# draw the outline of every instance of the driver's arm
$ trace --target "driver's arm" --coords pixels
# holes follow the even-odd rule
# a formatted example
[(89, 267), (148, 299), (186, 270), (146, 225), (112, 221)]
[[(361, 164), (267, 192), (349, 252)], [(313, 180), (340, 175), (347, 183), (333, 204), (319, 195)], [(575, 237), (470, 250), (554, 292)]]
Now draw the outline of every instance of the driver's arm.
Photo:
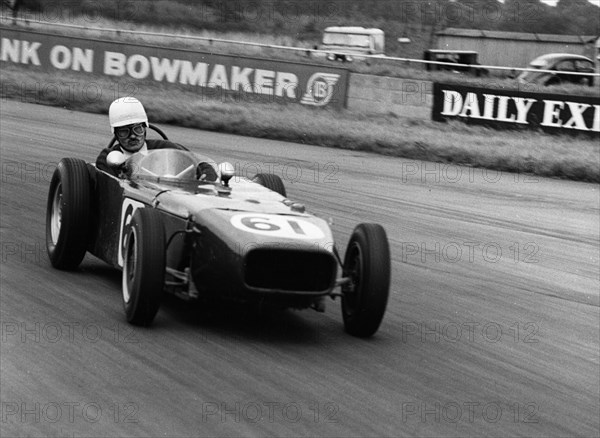
[(96, 168), (103, 171), (107, 172), (116, 176), (114, 171), (108, 166), (107, 162), (107, 158), (108, 154), (113, 150), (110, 148), (104, 148), (100, 153), (97, 158), (96, 163)]

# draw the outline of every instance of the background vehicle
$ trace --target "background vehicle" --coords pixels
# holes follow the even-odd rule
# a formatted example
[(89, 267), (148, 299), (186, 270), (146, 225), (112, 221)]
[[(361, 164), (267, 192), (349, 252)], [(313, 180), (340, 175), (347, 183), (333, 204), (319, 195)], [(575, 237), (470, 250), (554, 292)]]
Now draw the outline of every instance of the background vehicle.
[(323, 34), (322, 43), (317, 49), (327, 51), (326, 59), (347, 62), (366, 59), (360, 55), (377, 55), (384, 56), (385, 44), (384, 32), (380, 29), (359, 27), (355, 26), (332, 26), (325, 29)]
[[(287, 308), (324, 310), (325, 297), (341, 297), (344, 325), (347, 332), (360, 337), (370, 336), (377, 331), (386, 309), (390, 282), (390, 257), (388, 240), (383, 228), (376, 224), (359, 224), (351, 236), (343, 263), (337, 250), (327, 221), (305, 212), (305, 206), (287, 198), (284, 184), (276, 174), (258, 174), (251, 180), (234, 176), (234, 167), (227, 162), (217, 166), (209, 159), (178, 149), (156, 149), (144, 154), (136, 154), (125, 160), (121, 152), (111, 152), (106, 161), (121, 172), (119, 178), (79, 159), (65, 158), (60, 161), (51, 181), (47, 204), (46, 231), (47, 250), (52, 265), (58, 269), (76, 269), (87, 251), (122, 271), (122, 288), (123, 302), (128, 322), (138, 325), (150, 325), (159, 308), (164, 291), (188, 300), (227, 300), (245, 303), (262, 303)], [(199, 169), (212, 165), (219, 174), (216, 181), (199, 180)], [(338, 277), (338, 264), (343, 273)]]
[[(451, 50), (429, 49), (424, 52), (423, 60), (460, 64), (478, 65), (478, 52), (474, 51), (460, 50)], [(479, 67), (471, 67), (459, 65), (431, 64), (426, 64), (426, 71), (448, 71), (471, 74), (478, 76), (484, 75), (489, 73), (487, 69)]]
[[(550, 53), (534, 59), (528, 67), (531, 69), (544, 70), (552, 70), (552, 72), (523, 71), (517, 78), (520, 83), (533, 83), (541, 85), (558, 85), (564, 83), (572, 83), (593, 86), (594, 82), (595, 65), (591, 59), (581, 55), (557, 53)], [(568, 74), (573, 72), (584, 73), (589, 73), (589, 75), (580, 75)]]

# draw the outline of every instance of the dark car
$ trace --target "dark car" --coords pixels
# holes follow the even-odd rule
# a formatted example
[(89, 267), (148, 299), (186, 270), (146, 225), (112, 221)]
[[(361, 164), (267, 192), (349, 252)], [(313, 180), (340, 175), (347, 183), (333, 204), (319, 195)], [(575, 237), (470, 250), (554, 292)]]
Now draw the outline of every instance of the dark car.
[[(558, 53), (551, 53), (535, 58), (530, 64), (528, 68), (541, 71), (523, 71), (517, 78), (520, 83), (532, 83), (546, 86), (570, 83), (594, 86), (594, 81), (595, 67), (594, 63), (591, 59), (581, 55)], [(582, 74), (571, 74), (573, 73), (584, 73)]]
[[(363, 337), (372, 335), (378, 329), (387, 305), (390, 277), (390, 257), (388, 240), (383, 228), (376, 224), (359, 224), (351, 235), (343, 263), (337, 251), (328, 222), (305, 211), (304, 205), (289, 199), (282, 180), (275, 174), (258, 174), (252, 180), (234, 175), (234, 167), (229, 163), (219, 164), (186, 150), (158, 149), (126, 158), (119, 152), (121, 160), (108, 157), (108, 163), (119, 177), (76, 158), (62, 158), (51, 180), (47, 206), (46, 237), (48, 256), (56, 269), (77, 269), (87, 252), (122, 271), (122, 291), (124, 308), (128, 322), (138, 325), (150, 325), (158, 310), (164, 293), (171, 293), (186, 300), (231, 300), (244, 303), (272, 304), (284, 308), (312, 308), (323, 312), (325, 297), (340, 297), (345, 328), (350, 334)], [(198, 167), (212, 165), (217, 179), (208, 182), (199, 176)]]

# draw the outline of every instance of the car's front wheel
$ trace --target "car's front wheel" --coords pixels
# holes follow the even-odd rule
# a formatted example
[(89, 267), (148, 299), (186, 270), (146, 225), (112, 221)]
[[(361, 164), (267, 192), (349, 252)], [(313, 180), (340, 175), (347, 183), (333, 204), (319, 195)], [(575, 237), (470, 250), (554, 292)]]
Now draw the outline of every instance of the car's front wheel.
[(349, 282), (342, 287), (342, 311), (345, 329), (349, 334), (359, 337), (368, 337), (372, 335), (378, 330), (385, 312), (389, 295), (390, 275), (390, 253), (388, 240), (384, 228), (377, 224), (359, 224), (352, 233), (346, 252), (343, 266), (344, 276), (349, 278)]
[(84, 257), (87, 249), (91, 217), (91, 183), (86, 163), (82, 159), (64, 158), (59, 163), (53, 174), (48, 195), (46, 217), (46, 248), (52, 266), (58, 269), (68, 270), (77, 268)]
[(285, 197), (287, 197), (286, 190), (283, 182), (278, 175), (264, 173), (260, 173), (255, 175), (252, 181), (256, 182), (271, 190), (276, 192)]
[(157, 314), (162, 298), (165, 278), (166, 250), (164, 226), (159, 212), (152, 208), (140, 208), (134, 213), (129, 230), (125, 237), (125, 248), (123, 264), (122, 283), (123, 300), (127, 321), (133, 325), (147, 326), (151, 324)]

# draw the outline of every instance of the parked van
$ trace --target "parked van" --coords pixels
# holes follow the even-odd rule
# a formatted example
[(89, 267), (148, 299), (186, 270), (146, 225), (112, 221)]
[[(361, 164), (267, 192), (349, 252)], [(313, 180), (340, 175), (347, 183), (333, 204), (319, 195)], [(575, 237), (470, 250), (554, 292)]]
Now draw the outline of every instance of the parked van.
[[(480, 76), (489, 74), (488, 70), (484, 68), (475, 66), (479, 65), (478, 58), (478, 52), (467, 50), (451, 50), (429, 49), (424, 52), (424, 60), (444, 62), (449, 64), (426, 64), (426, 70), (429, 71), (442, 70), (454, 72), (471, 74), (479, 77)], [(476, 67), (468, 67), (460, 65), (455, 66), (450, 64), (468, 64)]]
[(356, 26), (334, 26), (325, 28), (323, 35), (322, 44), (317, 49), (327, 51), (326, 55), (327, 59), (348, 62), (355, 60), (365, 59), (364, 55), (375, 55), (384, 56), (384, 50), (385, 44), (384, 37), (384, 33), (381, 29), (360, 27)]

